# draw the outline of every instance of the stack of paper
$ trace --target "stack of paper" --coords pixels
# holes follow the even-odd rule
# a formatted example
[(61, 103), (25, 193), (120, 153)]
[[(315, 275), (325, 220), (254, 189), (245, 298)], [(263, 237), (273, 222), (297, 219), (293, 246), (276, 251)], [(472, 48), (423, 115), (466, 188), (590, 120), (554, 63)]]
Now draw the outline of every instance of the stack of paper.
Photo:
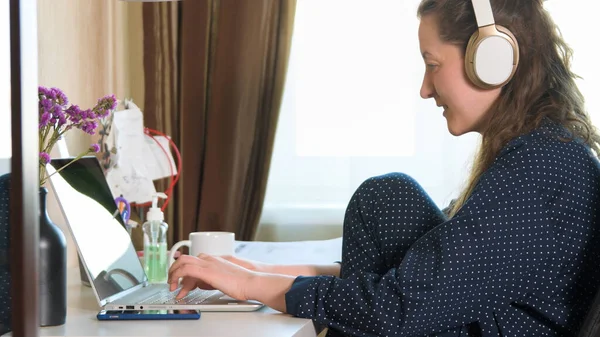
[(283, 242), (267, 242), (255, 241), (257, 242), (241, 241), (237, 241), (235, 252), (236, 256), (252, 260), (263, 262), (281, 264), (326, 264), (341, 260), (342, 242), (342, 238), (335, 238), (337, 239), (309, 241)]

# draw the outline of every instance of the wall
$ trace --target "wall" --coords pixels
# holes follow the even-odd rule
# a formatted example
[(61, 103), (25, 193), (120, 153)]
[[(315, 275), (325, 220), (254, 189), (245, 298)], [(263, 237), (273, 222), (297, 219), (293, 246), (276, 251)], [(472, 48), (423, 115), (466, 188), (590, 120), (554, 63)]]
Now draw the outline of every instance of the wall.
[[(62, 88), (72, 102), (82, 107), (92, 107), (97, 99), (107, 94), (114, 93), (120, 99), (131, 97), (137, 103), (144, 102), (143, 91), (142, 24), (141, 3), (131, 3), (113, 0), (74, 1), (70, 0), (38, 0), (39, 78), (40, 85)], [(89, 135), (75, 130), (67, 135), (66, 140), (71, 156), (87, 149), (92, 140)]]
[[(131, 98), (139, 105), (144, 102), (143, 77), (142, 4), (110, 0), (38, 0), (39, 85), (63, 89), (70, 102), (83, 108), (92, 107), (101, 96), (114, 93), (118, 99)], [(74, 156), (87, 149), (95, 139), (91, 136), (73, 129), (65, 137), (66, 148), (54, 150), (52, 154), (56, 156)], [(77, 264), (76, 251), (55, 198), (51, 192), (48, 199), (48, 210), (51, 217), (61, 228), (66, 235), (68, 243), (68, 262), (71, 267)]]

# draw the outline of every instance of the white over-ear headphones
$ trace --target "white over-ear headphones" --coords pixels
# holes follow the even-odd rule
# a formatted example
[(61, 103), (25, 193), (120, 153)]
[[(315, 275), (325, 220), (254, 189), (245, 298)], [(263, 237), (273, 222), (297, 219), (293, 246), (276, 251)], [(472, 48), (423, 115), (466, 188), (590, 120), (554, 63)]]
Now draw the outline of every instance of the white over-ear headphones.
[(517, 69), (519, 58), (519, 52), (517, 40), (511, 32), (504, 27), (495, 24), (492, 10), (490, 0), (472, 0), (475, 16), (477, 21), (478, 29), (471, 37), (468, 43), (465, 54), (465, 67), (467, 75), (473, 84), (483, 89), (492, 89), (500, 87), (507, 83), (512, 77)]

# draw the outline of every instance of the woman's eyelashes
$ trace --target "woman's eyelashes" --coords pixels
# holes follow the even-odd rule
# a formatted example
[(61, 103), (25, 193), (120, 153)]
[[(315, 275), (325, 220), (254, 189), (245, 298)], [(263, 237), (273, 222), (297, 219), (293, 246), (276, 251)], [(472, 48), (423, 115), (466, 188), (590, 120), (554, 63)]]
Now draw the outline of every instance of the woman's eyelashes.
[(429, 71), (433, 71), (439, 66), (436, 64), (427, 63), (426, 66), (426, 70)]

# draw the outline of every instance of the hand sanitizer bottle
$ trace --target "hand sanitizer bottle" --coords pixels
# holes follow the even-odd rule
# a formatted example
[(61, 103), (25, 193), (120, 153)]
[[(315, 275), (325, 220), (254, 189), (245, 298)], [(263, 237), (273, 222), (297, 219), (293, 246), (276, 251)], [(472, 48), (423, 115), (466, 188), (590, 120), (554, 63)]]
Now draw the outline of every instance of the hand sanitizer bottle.
[(152, 205), (147, 214), (147, 220), (142, 227), (144, 235), (144, 268), (149, 282), (154, 283), (165, 283), (167, 280), (167, 268), (168, 264), (167, 249), (167, 235), (168, 225), (164, 220), (164, 214), (158, 206), (158, 198), (166, 198), (167, 196), (163, 193), (158, 193), (152, 196)]

